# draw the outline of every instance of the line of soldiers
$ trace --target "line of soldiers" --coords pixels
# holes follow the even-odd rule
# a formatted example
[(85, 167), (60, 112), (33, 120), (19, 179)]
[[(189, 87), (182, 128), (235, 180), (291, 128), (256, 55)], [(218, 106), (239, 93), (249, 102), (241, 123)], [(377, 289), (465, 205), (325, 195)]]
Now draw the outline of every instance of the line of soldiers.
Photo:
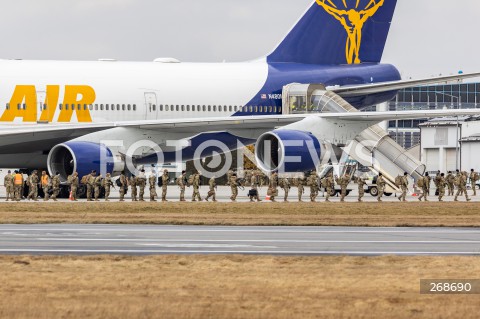
[[(458, 201), (458, 196), (465, 196), (466, 201), (470, 201), (467, 190), (467, 184), (470, 179), (473, 196), (476, 196), (476, 183), (479, 179), (479, 175), (472, 168), (470, 174), (465, 171), (462, 172), (457, 169), (455, 176), (451, 170), (446, 174), (438, 171), (433, 180), (436, 190), (435, 194), (438, 194), (438, 201), (442, 201), (448, 188), (448, 196), (455, 196), (453, 201)], [(421, 200), (428, 201), (427, 196), (430, 195), (430, 187), (432, 179), (427, 172), (424, 176), (417, 181), (417, 186), (421, 189), (422, 193), (418, 199)], [(457, 187), (457, 190), (455, 194), (455, 187)]]
[(58, 171), (51, 179), (46, 171), (42, 171), (42, 175), (38, 177), (38, 172), (36, 169), (24, 182), (24, 176), (18, 171), (14, 171), (13, 175), (10, 169), (4, 179), (4, 185), (6, 189), (6, 201), (19, 201), (23, 199), (25, 183), (28, 188), (28, 195), (25, 199), (36, 201), (38, 201), (38, 189), (42, 188), (44, 195), (44, 201), (48, 201), (51, 197), (52, 201), (57, 201), (57, 197), (60, 192), (60, 175)]
[[(329, 198), (335, 194), (335, 183), (340, 186), (340, 201), (344, 202), (351, 177), (347, 174), (341, 177), (335, 176), (331, 173), (319, 180), (316, 171), (312, 171), (308, 177), (299, 177), (295, 179), (279, 178), (277, 173), (273, 173), (268, 182), (267, 195), (272, 202), (279, 196), (278, 187), (282, 188), (284, 192), (284, 201), (287, 202), (290, 190), (295, 185), (298, 189), (298, 201), (302, 202), (302, 197), (305, 192), (305, 186), (310, 187), (310, 201), (315, 202), (320, 190), (324, 189), (325, 201), (330, 202)], [(22, 199), (25, 183), (28, 188), (28, 200), (38, 201), (38, 188), (41, 187), (45, 195), (43, 201), (51, 199), (56, 201), (60, 191), (60, 175), (57, 171), (51, 179), (45, 171), (38, 177), (38, 171), (34, 170), (24, 183), (24, 175), (17, 171), (12, 174), (10, 170), (3, 180), (6, 188), (6, 200), (18, 201)], [(435, 185), (439, 202), (444, 196), (448, 187), (448, 196), (454, 196), (455, 185), (457, 188), (454, 201), (458, 201), (458, 197), (465, 195), (466, 200), (470, 201), (467, 192), (467, 181), (471, 182), (474, 196), (476, 196), (476, 183), (479, 179), (479, 175), (472, 169), (470, 173), (457, 171), (455, 176), (451, 171), (446, 175), (438, 171), (433, 181)], [(76, 171), (67, 178), (70, 186), (70, 200), (78, 201), (77, 191), (80, 184), (85, 184), (87, 201), (98, 201), (103, 187), (105, 191), (105, 201), (109, 201), (110, 191), (114, 184), (109, 173), (103, 178), (101, 174), (97, 175), (95, 170), (80, 180)], [(150, 194), (150, 201), (156, 201), (157, 196), (156, 189), (157, 184), (155, 170), (147, 178), (143, 169), (138, 176), (127, 177), (122, 173), (116, 183), (119, 188), (120, 201), (125, 201), (125, 195), (130, 187), (132, 201), (144, 201), (145, 189), (148, 183)], [(259, 192), (263, 173), (256, 171), (251, 171), (248, 179), (239, 179), (234, 171), (230, 171), (227, 175), (232, 194), (230, 198), (234, 203), (238, 195), (238, 189), (244, 187), (248, 183), (251, 188), (248, 194), (251, 202), (260, 201)], [(180, 201), (185, 201), (185, 193), (186, 187), (193, 186), (192, 201), (202, 201), (200, 193), (200, 172), (196, 172), (187, 178), (186, 172), (182, 170), (182, 175), (176, 179), (176, 184), (180, 189)], [(430, 192), (430, 186), (432, 179), (426, 172), (425, 175), (417, 181), (417, 185), (422, 191), (419, 201), (426, 200)], [(400, 188), (402, 192), (398, 199), (405, 202), (409, 184), (408, 175), (405, 171), (404, 176), (399, 176), (395, 181), (396, 186)], [(166, 202), (168, 186), (170, 180), (168, 170), (164, 170), (158, 182), (162, 190), (161, 201)], [(352, 179), (358, 186), (358, 201), (362, 202), (365, 191), (366, 178), (356, 177)], [(384, 194), (386, 182), (381, 172), (376, 181), (378, 192), (377, 199), (380, 203)], [(209, 190), (205, 201), (211, 199), (216, 203), (216, 191), (217, 187), (215, 175), (209, 181)]]

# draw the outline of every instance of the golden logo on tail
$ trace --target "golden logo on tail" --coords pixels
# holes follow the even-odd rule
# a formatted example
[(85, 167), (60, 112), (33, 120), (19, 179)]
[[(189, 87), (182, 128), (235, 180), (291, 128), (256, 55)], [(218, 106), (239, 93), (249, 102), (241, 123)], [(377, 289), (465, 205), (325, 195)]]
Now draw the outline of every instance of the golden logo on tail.
[(383, 6), (385, 0), (371, 0), (364, 8), (359, 10), (359, 7), (361, 0), (355, 0), (357, 5), (353, 8), (347, 4), (347, 0), (342, 0), (344, 8), (340, 8), (331, 0), (316, 0), (317, 4), (322, 7), (325, 11), (339, 21), (345, 29), (347, 33), (346, 52), (346, 60), (348, 64), (357, 64), (362, 63), (359, 56), (362, 39), (362, 32), (365, 22), (377, 12), (379, 8)]

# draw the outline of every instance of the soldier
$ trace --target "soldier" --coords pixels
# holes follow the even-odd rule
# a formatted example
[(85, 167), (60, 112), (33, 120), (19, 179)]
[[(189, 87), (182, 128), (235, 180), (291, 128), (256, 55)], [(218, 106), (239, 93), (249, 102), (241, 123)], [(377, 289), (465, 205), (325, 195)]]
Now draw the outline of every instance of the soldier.
[(39, 201), (37, 200), (38, 194), (38, 188), (39, 180), (36, 169), (34, 170), (30, 176), (28, 178), (29, 193), (27, 199), (31, 199), (35, 201)]
[(144, 201), (144, 195), (146, 184), (146, 180), (145, 171), (146, 170), (142, 169), (137, 177), (136, 182), (136, 183), (139, 187), (139, 201)]
[(253, 174), (253, 170), (251, 170), (247, 169), (246, 171), (245, 169), (245, 186), (251, 186), (251, 181)]
[(157, 193), (156, 192), (156, 175), (154, 170), (152, 170), (152, 172), (148, 179), (149, 183), (150, 199), (151, 202), (156, 202)]
[(304, 176), (297, 178), (297, 182), (298, 196), (298, 201), (301, 202), (302, 202), (302, 197), (304, 193), (304, 186), (306, 183)]
[(421, 202), (423, 197), (424, 201), (428, 201), (427, 197), (428, 195), (428, 189), (429, 175), (427, 171), (425, 174), (425, 176), (421, 177), (417, 183), (420, 188), (422, 189), (422, 193), (420, 197), (418, 198), (420, 202)]
[(48, 201), (49, 199), (50, 177), (49, 179), (49, 177), (46, 172), (47, 171), (42, 171), (41, 182), (41, 186), (44, 193), (44, 201)]
[(440, 179), (441, 175), (441, 174), (440, 170), (438, 170), (434, 179), (434, 183), (436, 190), (435, 189), (435, 194), (438, 194), (439, 189), (438, 188), (438, 183)]
[(131, 195), (132, 201), (137, 201), (137, 178), (133, 174), (130, 178)]
[(234, 171), (230, 169), (227, 173), (227, 181), (226, 185), (229, 186), (230, 186), (230, 180), (232, 176), (234, 173)]
[(476, 182), (478, 179), (478, 174), (473, 170), (475, 169), (471, 169), (470, 178), (471, 187), (473, 191), (473, 196), (476, 196)]
[(77, 191), (79, 184), (78, 173), (76, 172), (74, 172), (71, 177), (70, 184), (71, 182), (71, 195), (72, 201), (77, 201)]
[(454, 194), (454, 186), (455, 178), (451, 171), (449, 171), (447, 176), (446, 179), (447, 184), (448, 188), (448, 196), (453, 196)]
[(258, 189), (259, 185), (259, 178), (258, 173), (257, 171), (253, 171), (250, 184), (251, 184), (251, 189), (255, 191), (256, 195), (250, 197), (250, 201), (253, 202), (255, 199), (257, 202), (261, 201), (259, 197)]
[(382, 199), (382, 195), (383, 196), (386, 183), (383, 177), (383, 174), (381, 173), (379, 173), (379, 175), (377, 179), (377, 185), (378, 193), (377, 200), (378, 202), (382, 202), (381, 197)]
[(274, 172), (271, 177), (269, 183), (269, 187), (268, 192), (270, 195), (270, 200), (273, 202), (275, 202), (275, 198), (278, 194), (278, 176), (276, 172)]
[(426, 180), (426, 182), (427, 194), (430, 195), (430, 191), (431, 177), (427, 174), (425, 174)]
[(197, 198), (201, 203), (202, 199), (199, 192), (200, 182), (200, 173), (198, 172), (194, 174), (192, 186), (193, 186), (192, 202), (195, 202), (196, 200)]
[(167, 169), (165, 169), (162, 176), (162, 202), (166, 202), (168, 200), (166, 199), (167, 193), (167, 187), (170, 180), (169, 175), (169, 173)]
[(128, 190), (128, 180), (125, 175), (125, 171), (124, 173), (123, 170), (119, 178), (119, 183), (120, 183), (119, 187), (119, 191), (120, 197), (119, 201), (122, 202), (124, 201), (124, 198), (126, 190)]
[(230, 198), (232, 202), (236, 202), (236, 198), (238, 194), (238, 181), (236, 173), (234, 173), (230, 176), (229, 183), (231, 190), (231, 192), (232, 194)]
[(459, 194), (461, 197), (463, 194), (463, 190), (460, 191), (460, 193), (458, 193), (458, 184), (459, 186), (460, 181), (462, 178), (462, 174), (458, 168), (456, 171), (456, 175), (454, 183), (457, 187), (457, 194)]
[(291, 188), (289, 179), (287, 178), (283, 178), (282, 181), (282, 185), (279, 186), (283, 186), (282, 188), (284, 191), (284, 202), (288, 202), (288, 196), (290, 188)]
[(454, 202), (459, 200), (457, 199), (460, 194), (460, 197), (463, 192), (467, 201), (470, 201), (466, 188), (467, 180), (467, 172), (461, 172), (458, 177), (458, 188), (457, 193), (455, 196)]
[(409, 185), (408, 178), (408, 173), (406, 172), (404, 172), (404, 177), (403, 175), (400, 179), (400, 185), (399, 185), (402, 191), (402, 192), (399, 198), (398, 199), (399, 201), (403, 201), (406, 202), (406, 197), (408, 189), (408, 183)]
[(209, 191), (207, 195), (206, 200), (208, 203), (208, 200), (211, 196), (214, 203), (215, 201), (216, 203), (216, 185), (215, 176), (211, 176), (213, 177), (209, 180)]
[(366, 180), (360, 177), (358, 177), (355, 179), (355, 183), (357, 183), (358, 187), (358, 202), (363, 202), (363, 200), (362, 199), (365, 193), (364, 186), (366, 184)]
[(97, 175), (99, 176), (94, 177), (94, 184), (93, 182), (94, 188), (94, 199), (95, 201), (99, 201), (100, 194), (102, 185), (102, 180), (103, 178), (101, 174)]
[(87, 197), (87, 201), (93, 201), (92, 198), (92, 192), (94, 191), (95, 185), (95, 180), (96, 172), (94, 169), (88, 176), (87, 174), (86, 181), (87, 191), (86, 195)]
[(6, 189), (6, 201), (10, 201), (8, 200), (14, 201), (14, 176), (12, 175), (10, 170), (8, 170), (8, 172), (6, 176), (4, 178), (4, 185)]
[(57, 196), (59, 195), (60, 191), (60, 172), (59, 174), (58, 170), (52, 178), (51, 185), (52, 183), (52, 192), (53, 190), (52, 197), (51, 197), (53, 201), (57, 201)]
[(326, 196), (325, 202), (330, 202), (330, 200), (329, 199), (334, 189), (335, 185), (334, 179), (332, 173), (329, 173), (326, 178), (325, 180), (326, 190)]
[(181, 202), (185, 202), (185, 188), (187, 184), (186, 173), (186, 172), (184, 169), (181, 176), (177, 178), (176, 182), (180, 189), (180, 200)]
[(438, 198), (440, 202), (444, 201), (442, 199), (445, 195), (445, 187), (447, 183), (446, 184), (446, 179), (444, 178), (445, 174), (443, 173), (442, 172), (438, 180), (438, 189), (439, 193)]
[(22, 190), (24, 181), (23, 180), (23, 176), (19, 171), (15, 171), (14, 180), (14, 191), (15, 199), (16, 201), (20, 201), (22, 198)]
[(341, 177), (340, 178), (336, 177), (336, 181), (339, 186), (340, 184), (341, 190), (341, 197), (340, 201), (343, 202), (346, 196), (348, 184), (349, 184), (351, 178), (350, 177), (347, 173), (345, 176)]
[(105, 178), (104, 181), (105, 195), (105, 199), (106, 203), (108, 200), (109, 202), (110, 190), (113, 185), (112, 179), (111, 178), (111, 174), (109, 173), (107, 173)]
[(309, 177), (308, 176), (307, 184), (310, 188), (310, 198), (311, 202), (315, 202), (318, 195), (319, 186), (318, 183), (318, 179), (316, 171), (312, 171)]

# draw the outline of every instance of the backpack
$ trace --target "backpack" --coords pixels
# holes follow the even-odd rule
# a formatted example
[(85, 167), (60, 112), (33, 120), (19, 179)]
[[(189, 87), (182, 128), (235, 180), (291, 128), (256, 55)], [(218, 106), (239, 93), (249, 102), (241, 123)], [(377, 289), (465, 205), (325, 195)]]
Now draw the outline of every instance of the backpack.
[(395, 179), (395, 186), (400, 187), (402, 184), (402, 178), (399, 174)]
[(83, 184), (87, 184), (88, 179), (88, 175), (86, 175), (82, 177), (80, 183)]
[(321, 183), (321, 187), (323, 188), (327, 188), (328, 187), (327, 178), (322, 178), (320, 182)]
[(454, 181), (454, 185), (458, 187), (460, 184), (460, 177), (455, 177)]
[(67, 178), (67, 184), (71, 184), (73, 179), (73, 176), (71, 175), (70, 174)]
[(188, 185), (193, 185), (194, 181), (194, 175), (192, 175), (194, 174), (190, 175), (187, 182), (188, 182)]
[(280, 179), (279, 184), (278, 184), (281, 189), (282, 187), (282, 190), (285, 186), (284, 181), (283, 179)]
[(421, 188), (423, 188), (425, 183), (424, 184), (424, 179), (423, 177), (421, 178), (417, 181), (417, 186)]

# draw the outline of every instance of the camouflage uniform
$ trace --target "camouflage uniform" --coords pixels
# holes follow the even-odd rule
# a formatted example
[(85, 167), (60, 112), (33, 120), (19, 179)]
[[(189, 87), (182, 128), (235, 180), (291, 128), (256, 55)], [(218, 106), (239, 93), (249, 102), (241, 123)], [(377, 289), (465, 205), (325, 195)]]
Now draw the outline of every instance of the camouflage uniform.
[(109, 173), (107, 173), (105, 179), (104, 179), (105, 197), (105, 201), (109, 201), (110, 191), (110, 190), (113, 185), (112, 179), (111, 178), (111, 174)]
[(350, 181), (350, 177), (348, 174), (344, 176), (339, 178), (337, 176), (336, 181), (339, 186), (340, 184), (341, 190), (341, 197), (340, 201), (343, 202), (346, 196), (347, 190), (348, 185)]
[(289, 179), (287, 178), (283, 178), (282, 181), (283, 187), (282, 187), (284, 191), (284, 202), (288, 202), (288, 197), (290, 188), (291, 188)]
[(467, 201), (470, 201), (466, 188), (467, 180), (467, 173), (465, 172), (463, 172), (459, 174), (458, 179), (458, 189), (454, 199), (454, 201), (458, 201), (458, 199), (457, 199), (459, 195), (460, 195), (460, 197), (463, 192)]
[(41, 186), (44, 193), (44, 201), (48, 201), (49, 199), (50, 180), (49, 176), (47, 175), (45, 171), (42, 172), (41, 181)]
[(252, 175), (250, 184), (252, 189), (257, 191), (256, 195), (250, 198), (250, 202), (251, 201), (257, 200), (257, 202), (261, 201), (259, 198), (258, 188), (259, 186), (259, 178), (256, 172), (255, 171)]
[(427, 179), (425, 184), (427, 189), (427, 194), (430, 195), (430, 190), (431, 178), (430, 176), (426, 176), (426, 180)]
[(307, 183), (307, 184), (310, 188), (310, 198), (311, 202), (315, 202), (318, 195), (319, 186), (318, 183), (318, 178), (316, 174), (316, 172), (312, 172), (308, 178)]
[(120, 196), (119, 201), (122, 201), (123, 203), (124, 199), (125, 193), (128, 188), (128, 181), (124, 173), (122, 173), (119, 178), (120, 182), (119, 191)]
[(197, 198), (199, 200), (197, 201), (202, 201), (202, 199), (199, 192), (200, 182), (200, 173), (199, 175), (198, 173), (194, 175), (193, 183), (192, 185), (193, 187), (192, 202), (196, 201)]
[(53, 176), (52, 181), (52, 188), (53, 192), (51, 198), (53, 201), (57, 201), (57, 196), (59, 195), (60, 191), (60, 174), (57, 174)]
[(13, 192), (14, 186), (14, 176), (9, 172), (4, 178), (4, 185), (6, 189), (6, 201), (10, 201), (9, 200), (13, 201), (14, 199), (14, 190)]
[(325, 201), (327, 202), (331, 201), (329, 199), (334, 189), (335, 185), (334, 179), (332, 175), (331, 174), (327, 176), (325, 181), (326, 185), (326, 192)]
[(179, 177), (178, 177), (176, 182), (180, 189), (180, 201), (185, 201), (185, 188), (187, 183), (186, 182), (186, 173), (184, 173)]
[(169, 171), (165, 170), (162, 176), (162, 202), (168, 201), (167, 200), (166, 198), (167, 194), (167, 190), (168, 184), (170, 179), (169, 178), (168, 172)]
[(273, 202), (275, 202), (275, 198), (278, 194), (278, 178), (277, 173), (273, 173), (270, 179), (269, 183), (269, 187), (268, 192), (270, 195), (270, 200)]
[(142, 170), (136, 178), (136, 183), (139, 187), (139, 201), (144, 201), (144, 196), (146, 184), (146, 179), (144, 171)]
[(149, 181), (150, 200), (151, 201), (155, 202), (156, 200), (155, 198), (157, 197), (156, 188), (156, 176), (153, 172), (149, 177), (148, 181)]
[(402, 176), (400, 180), (401, 180), (400, 187), (402, 191), (402, 192), (401, 196), (397, 199), (400, 201), (406, 201), (406, 197), (408, 189), (408, 183), (409, 185), (408, 179), (406, 175), (405, 175), (403, 176)]
[(29, 177), (28, 179), (29, 183), (29, 193), (27, 198), (35, 201), (39, 201), (37, 200), (38, 194), (38, 187), (39, 179), (35, 170)]
[(206, 198), (206, 202), (211, 197), (214, 202), (216, 202), (216, 190), (215, 192), (216, 184), (215, 177), (212, 177), (209, 181), (209, 191)]
[(131, 196), (132, 201), (137, 201), (137, 178), (135, 176), (131, 176), (130, 178)]
[(18, 173), (14, 175), (14, 191), (15, 199), (16, 201), (20, 201), (22, 198), (23, 176), (22, 174)]
[(420, 177), (423, 179), (422, 192), (421, 196), (417, 199), (419, 199), (419, 201), (421, 201), (423, 197), (424, 201), (428, 201), (427, 197), (428, 195), (428, 176), (423, 176), (425, 177)]
[(303, 177), (299, 177), (301, 178), (297, 178), (297, 182), (298, 196), (298, 201), (301, 202), (302, 202), (302, 198), (304, 191), (304, 186), (306, 183), (305, 178)]
[(94, 195), (95, 201), (99, 201), (100, 194), (102, 185), (102, 176), (100, 173), (94, 180)]
[(87, 201), (93, 201), (92, 198), (92, 193), (94, 189), (95, 185), (95, 175), (93, 172), (88, 175), (87, 176), (86, 184), (87, 188), (87, 194), (86, 192), (87, 197)]
[(71, 179), (71, 196), (73, 201), (77, 201), (77, 191), (79, 184), (78, 173), (75, 172), (72, 176)]
[(448, 196), (453, 196), (454, 194), (454, 188), (455, 176), (450, 172), (449, 172), (446, 178), (446, 180), (448, 188)]
[(357, 183), (358, 187), (358, 202), (362, 202), (363, 201), (362, 199), (364, 196), (365, 192), (364, 187), (366, 183), (366, 181), (362, 178), (358, 177), (355, 179), (355, 183)]
[(230, 178), (229, 183), (231, 190), (232, 195), (231, 195), (230, 199), (234, 202), (236, 201), (236, 197), (238, 196), (238, 187), (237, 182), (238, 180), (236, 175), (234, 173)]
[(386, 183), (383, 177), (384, 176), (378, 176), (377, 181), (377, 188), (378, 192), (377, 201), (381, 202), (382, 201), (381, 199), (384, 193)]
[(470, 179), (471, 185), (473, 192), (473, 196), (476, 196), (476, 182), (478, 179), (478, 174), (472, 170), (470, 174)]
[(438, 188), (439, 194), (438, 199), (439, 201), (443, 201), (442, 199), (445, 195), (445, 187), (447, 183), (446, 184), (446, 179), (442, 176), (440, 176), (438, 180)]

